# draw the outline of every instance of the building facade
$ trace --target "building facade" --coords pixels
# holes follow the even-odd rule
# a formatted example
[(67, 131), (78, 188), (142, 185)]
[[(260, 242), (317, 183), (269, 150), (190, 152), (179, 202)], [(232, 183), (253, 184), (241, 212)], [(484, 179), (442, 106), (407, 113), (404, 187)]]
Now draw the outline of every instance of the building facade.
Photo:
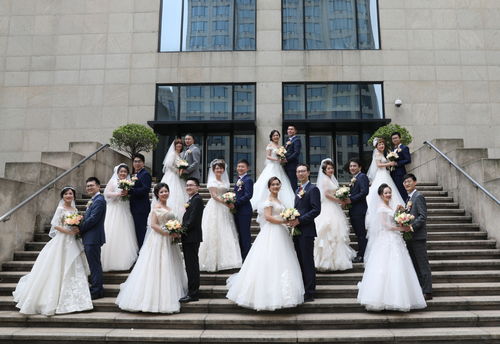
[[(438, 138), (464, 138), (466, 146), (488, 148), (492, 157), (500, 156), (500, 2), (496, 0), (199, 0), (3, 0), (0, 5), (0, 176), (7, 161), (37, 161), (43, 151), (66, 150), (68, 142), (83, 141), (108, 142), (113, 129), (127, 123), (149, 124), (161, 138), (158, 149), (146, 159), (160, 178), (162, 158), (174, 136), (191, 132), (202, 148), (204, 170), (213, 158), (225, 158), (232, 169), (239, 158), (251, 160), (253, 174), (263, 168), (269, 132), (274, 128), (284, 132), (288, 124), (296, 124), (303, 143), (302, 160), (311, 164), (314, 172), (322, 159), (332, 156), (340, 168), (353, 155), (369, 160), (372, 148), (365, 143), (376, 128), (390, 121), (407, 127), (414, 137), (412, 148), (419, 147), (424, 140)], [(348, 176), (339, 169), (338, 178), (344, 181)], [(403, 100), (400, 108), (393, 106), (396, 99)]]

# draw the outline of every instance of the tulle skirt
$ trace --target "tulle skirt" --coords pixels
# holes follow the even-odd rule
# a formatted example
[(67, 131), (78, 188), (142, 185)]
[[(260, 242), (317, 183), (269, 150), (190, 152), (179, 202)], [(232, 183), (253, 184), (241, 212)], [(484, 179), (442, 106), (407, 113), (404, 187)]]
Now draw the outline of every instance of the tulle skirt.
[(200, 245), (199, 256), (200, 270), (205, 271), (216, 271), (242, 267), (242, 260), (236, 227), (233, 215), (225, 205), (210, 198), (204, 210), (202, 220), (202, 229), (203, 241)]
[(161, 182), (166, 183), (169, 187), (169, 197), (167, 202), (169, 207), (171, 208), (177, 219), (181, 220), (185, 212), (185, 208), (184, 206), (188, 199), (188, 196), (185, 190), (185, 182), (175, 173), (171, 170), (167, 169), (164, 175), (161, 180)]
[(116, 301), (119, 308), (129, 311), (136, 311), (162, 313), (172, 313), (180, 311), (180, 306), (179, 299), (187, 294), (187, 278), (179, 246), (176, 244), (172, 244), (170, 237), (163, 236), (151, 229), (140, 251), (139, 257), (135, 265), (126, 282), (120, 285), (120, 291)]
[(372, 239), (372, 252), (369, 261), (365, 263), (365, 268), (362, 280), (358, 285), (359, 290), (357, 298), (359, 303), (365, 306), (367, 310), (387, 310), (408, 311), (411, 309), (421, 309), (426, 307), (426, 303), (415, 271), (410, 257), (405, 244), (399, 232), (382, 230)]
[(105, 230), (106, 243), (101, 247), (101, 260), (103, 271), (116, 271), (129, 270), (137, 258), (138, 252), (138, 247), (134, 224), (130, 209), (129, 201), (109, 201), (107, 205), (106, 215), (104, 224)]
[(352, 268), (352, 259), (356, 254), (354, 250), (350, 247), (349, 230), (347, 219), (340, 206), (332, 201), (325, 199), (322, 203), (322, 207), (320, 215), (315, 220), (317, 233), (317, 237), (315, 241), (314, 252), (315, 266), (318, 271), (325, 271), (346, 270)]
[(58, 232), (55, 237), (46, 244), (38, 256), (30, 273), (21, 278), (13, 294), (16, 306), (23, 314), (35, 314), (52, 315), (89, 310), (93, 308), (87, 277), (89, 273), (88, 265), (81, 240), (75, 238), (75, 236)]
[(228, 292), (226, 297), (240, 306), (257, 310), (274, 310), (282, 308), (294, 307), (304, 302), (304, 289), (300, 267), (292, 240), (285, 226), (281, 225), (266, 223), (262, 228), (251, 248), (240, 271), (230, 277), (227, 281)]
[(282, 166), (277, 162), (273, 162), (269, 161), (255, 183), (254, 188), (253, 196), (251, 200), (252, 207), (255, 211), (258, 207), (258, 206), (267, 200), (269, 196), (268, 182), (270, 178), (276, 176), (281, 180), (281, 188), (278, 196), (279, 200), (283, 203), (286, 208), (290, 208), (294, 206), (295, 195), (294, 190), (290, 184), (290, 182)]

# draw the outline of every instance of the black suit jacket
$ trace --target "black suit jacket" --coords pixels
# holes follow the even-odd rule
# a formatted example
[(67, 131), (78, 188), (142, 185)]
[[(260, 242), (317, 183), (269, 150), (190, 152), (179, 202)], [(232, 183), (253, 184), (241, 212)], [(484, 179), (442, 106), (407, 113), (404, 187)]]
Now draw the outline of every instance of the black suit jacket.
[(360, 172), (356, 177), (356, 181), (351, 188), (351, 193), (350, 198), (352, 206), (349, 210), (350, 216), (365, 216), (367, 209), (367, 205), (366, 198), (369, 192), (369, 182), (368, 178), (365, 173)]
[(414, 231), (412, 236), (412, 240), (423, 240), (427, 239), (426, 221), (427, 217), (427, 207), (425, 198), (419, 191), (415, 191), (410, 200), (411, 201), (410, 214), (415, 216), (415, 218), (411, 224)]
[(410, 148), (406, 146), (401, 144), (399, 148), (396, 151), (399, 157), (396, 161), (397, 163), (397, 167), (396, 165), (394, 171), (391, 171), (391, 175), (396, 176), (403, 176), (406, 174), (406, 170), (405, 165), (410, 164), (411, 162), (411, 155), (409, 149)]
[(105, 237), (104, 224), (106, 212), (106, 202), (104, 196), (101, 194), (97, 194), (92, 200), (92, 204), (88, 208), (85, 213), (84, 217), (83, 222), (80, 227), (80, 232), (82, 239), (83, 245), (97, 245), (102, 246), (106, 242)]
[(315, 224), (315, 218), (319, 215), (321, 211), (321, 207), (320, 192), (316, 186), (309, 182), (305, 187), (303, 196), (299, 197), (296, 190), (295, 203), (295, 207), (301, 215), (299, 217), (299, 223), (298, 227), (302, 233), (301, 235), (305, 237), (315, 237), (317, 236)]
[(202, 242), (202, 228), (201, 226), (204, 207), (203, 201), (200, 195), (196, 193), (188, 202), (189, 206), (187, 207), (186, 211), (183, 216), (182, 223), (186, 230), (186, 231), (182, 236), (182, 243), (197, 243)]

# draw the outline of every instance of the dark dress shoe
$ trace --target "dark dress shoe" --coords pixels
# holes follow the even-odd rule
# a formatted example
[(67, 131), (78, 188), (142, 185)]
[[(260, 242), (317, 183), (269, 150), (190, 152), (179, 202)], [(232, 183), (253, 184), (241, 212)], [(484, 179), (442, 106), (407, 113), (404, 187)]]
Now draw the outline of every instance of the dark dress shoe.
[(308, 297), (304, 298), (304, 303), (311, 302), (315, 301), (314, 300), (314, 297), (310, 296), (312, 297)]
[(353, 261), (355, 263), (363, 263), (363, 257), (359, 256), (358, 256), (354, 258)]
[(99, 299), (104, 297), (104, 293), (100, 293), (96, 294), (92, 294), (91, 296), (91, 299), (94, 300)]
[(179, 298), (179, 302), (184, 303), (192, 302), (194, 301), (198, 301), (199, 299), (198, 297), (192, 296), (186, 295), (188, 296), (185, 296), (180, 299)]
[(425, 293), (424, 295), (424, 299), (427, 300), (432, 300), (433, 298), (432, 293)]

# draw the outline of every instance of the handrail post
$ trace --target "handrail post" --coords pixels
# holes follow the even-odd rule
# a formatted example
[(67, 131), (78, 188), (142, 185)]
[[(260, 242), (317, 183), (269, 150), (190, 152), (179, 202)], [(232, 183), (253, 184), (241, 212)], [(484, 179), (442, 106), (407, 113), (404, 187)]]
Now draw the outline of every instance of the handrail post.
[(55, 183), (78, 168), (82, 165), (88, 160), (101, 151), (109, 147), (109, 144), (104, 144), (99, 148), (95, 151), (86, 157), (81, 160), (74, 166), (67, 170), (30, 196), (15, 207), (0, 217), (0, 222), (5, 222), (10, 219), (11, 215), (38, 196), (40, 194), (46, 190), (51, 188)]
[(475, 187), (479, 189), (483, 192), (490, 198), (498, 205), (500, 205), (500, 201), (490, 192), (486, 189), (473, 178), (464, 170), (453, 161), (444, 153), (432, 143), (426, 140), (422, 143), (429, 146), (429, 148), (434, 150), (449, 163), (454, 167), (468, 179), (473, 185)]

